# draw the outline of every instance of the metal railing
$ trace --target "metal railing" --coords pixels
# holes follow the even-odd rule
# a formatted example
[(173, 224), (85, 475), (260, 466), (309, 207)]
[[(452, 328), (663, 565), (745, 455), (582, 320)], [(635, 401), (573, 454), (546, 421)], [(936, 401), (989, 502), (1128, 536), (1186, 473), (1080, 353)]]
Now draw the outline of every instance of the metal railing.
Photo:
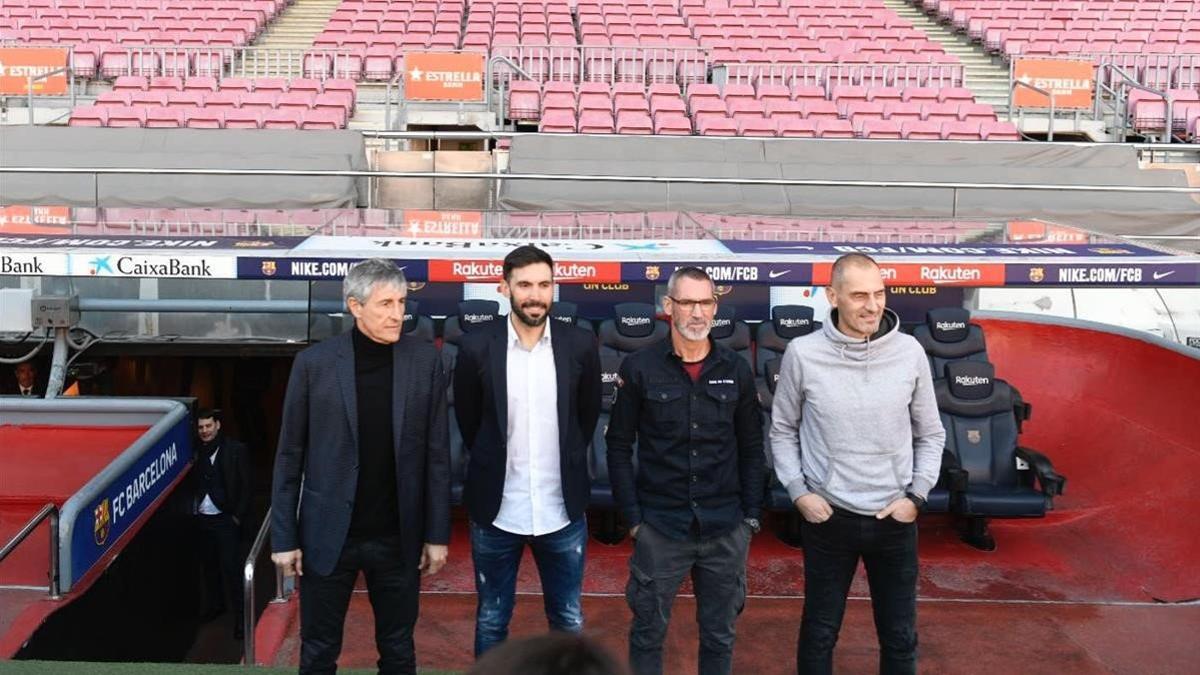
[(48, 591), (50, 599), (58, 599), (62, 596), (60, 592), (59, 549), (59, 524), (60, 514), (58, 506), (53, 503), (48, 503), (36, 514), (0, 549), (0, 564), (4, 561), (22, 542), (36, 530), (43, 520), (49, 519), (49, 556)]
[[(255, 613), (257, 607), (255, 581), (258, 560), (269, 538), (271, 515), (271, 510), (269, 507), (243, 566), (244, 640), (244, 665), (251, 666), (256, 665), (256, 641), (255, 631), (257, 620)], [(275, 566), (275, 594), (270, 603), (283, 603), (288, 601), (292, 590), (285, 587), (284, 576), (279, 568)]]
[(1029, 83), (1015, 79), (1011, 79), (1011, 71), (1010, 74), (1010, 83), (1008, 113), (1008, 120), (1012, 123), (1016, 88), (1023, 87), (1048, 98), (1049, 108), (1047, 137), (1047, 141), (1054, 141), (1055, 103), (1055, 95), (1053, 91), (1040, 88)]
[(800, 63), (752, 64), (742, 63), (717, 66), (714, 80), (720, 78), (718, 74), (722, 69), (727, 82), (745, 84), (790, 84), (823, 86), (828, 90), (831, 86), (846, 85), (903, 87), (908, 86), (961, 87), (965, 81), (965, 70), (962, 64), (905, 63), (897, 64), (830, 64)]
[(495, 46), (491, 51), (491, 57), (501, 56), (520, 67), (509, 70), (502, 68), (493, 70), (491, 77), (517, 79), (515, 75), (521, 74), (523, 79), (543, 81), (595, 82), (614, 83), (627, 82), (652, 84), (657, 83), (683, 84), (707, 80), (710, 63), (709, 50), (701, 47), (651, 46), (529, 45)]
[[(1163, 143), (1172, 144), (1173, 138), (1173, 101), (1169, 92), (1151, 87), (1139, 82), (1121, 67), (1113, 64), (1102, 64), (1098, 69), (1096, 84), (1097, 89), (1094, 104), (1094, 114), (1097, 119), (1104, 119), (1103, 105), (1106, 100), (1112, 111), (1112, 120), (1111, 128), (1119, 130), (1122, 135), (1137, 129), (1131, 128), (1129, 116), (1128, 91), (1132, 89), (1144, 91), (1163, 99), (1165, 103), (1165, 118)], [(1101, 77), (1105, 72), (1109, 73), (1109, 78)]]
[(130, 46), (123, 50), (108, 49), (98, 61), (96, 76), (101, 79), (112, 79), (124, 75), (151, 76), (262, 77), (305, 77), (314, 79), (347, 78), (359, 80), (364, 59), (350, 50), (337, 48), (284, 49), (249, 46)]

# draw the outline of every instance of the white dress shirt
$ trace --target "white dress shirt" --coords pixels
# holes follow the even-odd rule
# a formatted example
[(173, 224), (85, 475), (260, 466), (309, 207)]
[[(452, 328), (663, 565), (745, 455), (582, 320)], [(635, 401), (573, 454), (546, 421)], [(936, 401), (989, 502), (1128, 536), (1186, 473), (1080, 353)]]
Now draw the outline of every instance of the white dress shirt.
[[(198, 508), (200, 514), (211, 516), (220, 515), (222, 512), (215, 504), (212, 500), (210, 494), (205, 494)], [(213, 451), (208, 461), (215, 467), (215, 464), (220, 447)]]
[(504, 489), (499, 512), (493, 523), (495, 527), (514, 534), (539, 536), (557, 531), (570, 524), (562, 493), (557, 405), (557, 379), (551, 339), (551, 320), (546, 321), (544, 333), (533, 348), (528, 350), (522, 345), (513, 325), (514, 317), (510, 316), (507, 322), (507, 456)]

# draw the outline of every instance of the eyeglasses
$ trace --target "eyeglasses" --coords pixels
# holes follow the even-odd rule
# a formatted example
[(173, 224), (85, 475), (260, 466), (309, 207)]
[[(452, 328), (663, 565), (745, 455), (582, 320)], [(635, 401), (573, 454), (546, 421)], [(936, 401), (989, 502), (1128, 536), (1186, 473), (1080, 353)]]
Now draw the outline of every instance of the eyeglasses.
[(668, 297), (683, 310), (688, 313), (692, 312), (698, 306), (702, 311), (706, 312), (714, 310), (718, 301), (714, 298), (706, 298), (701, 300), (683, 299), (677, 298), (668, 295)]

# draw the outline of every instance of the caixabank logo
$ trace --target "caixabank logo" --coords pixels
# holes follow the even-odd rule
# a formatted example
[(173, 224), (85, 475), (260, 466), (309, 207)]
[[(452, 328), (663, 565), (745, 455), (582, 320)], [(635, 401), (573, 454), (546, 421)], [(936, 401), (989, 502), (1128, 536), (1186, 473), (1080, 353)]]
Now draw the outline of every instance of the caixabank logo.
[(161, 278), (236, 278), (236, 259), (232, 257), (200, 256), (128, 255), (91, 253), (87, 254), (73, 254), (71, 267), (75, 274), (100, 277)]

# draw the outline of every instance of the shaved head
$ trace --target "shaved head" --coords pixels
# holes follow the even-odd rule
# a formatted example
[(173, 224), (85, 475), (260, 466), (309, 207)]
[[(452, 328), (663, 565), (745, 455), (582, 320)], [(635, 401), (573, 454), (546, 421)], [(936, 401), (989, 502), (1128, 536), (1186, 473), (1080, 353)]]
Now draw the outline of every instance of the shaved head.
[(840, 256), (834, 263), (832, 269), (831, 284), (833, 287), (837, 288), (843, 285), (845, 280), (848, 269), (858, 269), (863, 270), (878, 269), (878, 264), (874, 259), (867, 255), (860, 253), (851, 253)]

